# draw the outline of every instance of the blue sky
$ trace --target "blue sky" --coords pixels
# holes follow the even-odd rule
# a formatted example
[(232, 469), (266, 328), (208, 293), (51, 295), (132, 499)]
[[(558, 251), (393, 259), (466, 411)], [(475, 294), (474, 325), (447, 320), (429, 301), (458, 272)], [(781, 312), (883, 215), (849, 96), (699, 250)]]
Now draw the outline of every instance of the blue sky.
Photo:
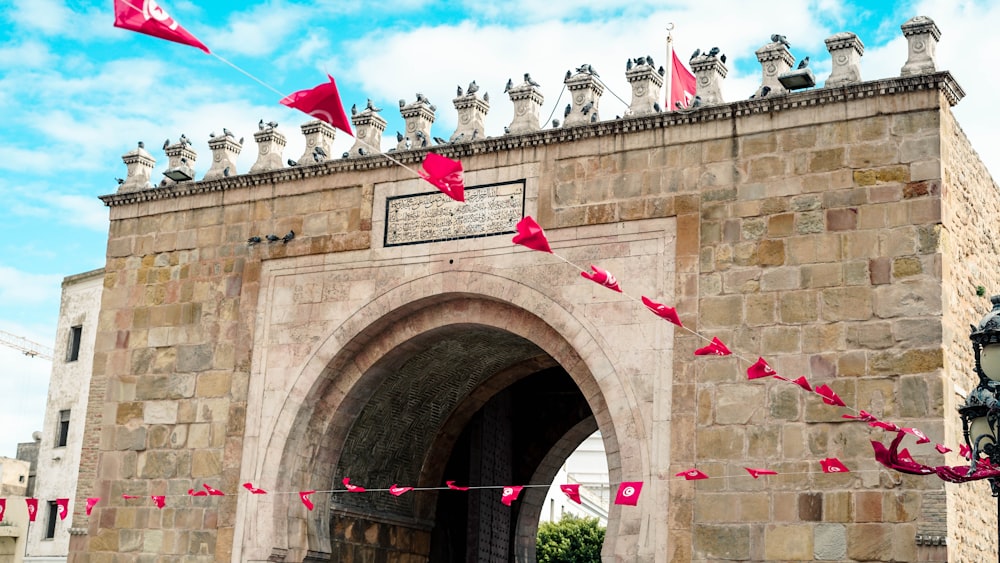
[[(661, 65), (665, 57), (665, 27), (672, 21), (675, 47), (683, 61), (696, 48), (720, 47), (728, 56), (730, 71), (722, 90), (727, 101), (747, 98), (760, 82), (760, 66), (753, 54), (774, 32), (788, 36), (795, 58), (808, 57), (820, 83), (829, 75), (830, 64), (823, 40), (837, 31), (857, 32), (866, 47), (861, 68), (864, 80), (897, 76), (906, 58), (906, 45), (898, 26), (914, 15), (930, 15), (943, 31), (938, 51), (938, 68), (952, 71), (968, 95), (953, 111), (993, 173), (1000, 172), (1000, 152), (993, 134), (1000, 118), (990, 102), (1000, 87), (995, 69), (987, 68), (987, 56), (1000, 52), (993, 26), (1000, 20), (1000, 6), (986, 1), (852, 2), (829, 0), (746, 3), (742, 0), (691, 2), (632, 0), (567, 0), (495, 2), (344, 2), (335, 0), (215, 2), (161, 0), (161, 6), (215, 52), (284, 94), (316, 85), (330, 72), (336, 79), (346, 106), (372, 98), (389, 123), (383, 149), (394, 145), (395, 130), (403, 129), (396, 102), (422, 92), (439, 107), (433, 134), (448, 138), (457, 123), (451, 101), (456, 87), (474, 80), (492, 96), (486, 135), (499, 135), (512, 118), (512, 106), (502, 92), (507, 79), (530, 71), (546, 98), (542, 116), (567, 102), (558, 99), (565, 70), (590, 62), (610, 88), (602, 100), (602, 116), (609, 118), (625, 109), (611, 94), (631, 98), (623, 72), (626, 58), (649, 54)], [(309, 118), (278, 104), (279, 95), (197, 49), (114, 28), (112, 1), (0, 0), (0, 110), (5, 120), (0, 139), (0, 195), (3, 199), (0, 242), (0, 329), (53, 346), (62, 277), (104, 266), (108, 211), (96, 196), (114, 192), (125, 170), (120, 157), (142, 139), (158, 162), (153, 181), (160, 180), (166, 159), (159, 146), (185, 132), (198, 152), (197, 178), (208, 170), (208, 134), (226, 127), (247, 140), (237, 170), (247, 171), (257, 156), (251, 139), (258, 120), (277, 121), (289, 141), (284, 157), (297, 159), (305, 145), (298, 127)], [(15, 444), (41, 429), (50, 364), (0, 346), (0, 456), (14, 456)], [(352, 143), (340, 133), (334, 146), (337, 155)]]

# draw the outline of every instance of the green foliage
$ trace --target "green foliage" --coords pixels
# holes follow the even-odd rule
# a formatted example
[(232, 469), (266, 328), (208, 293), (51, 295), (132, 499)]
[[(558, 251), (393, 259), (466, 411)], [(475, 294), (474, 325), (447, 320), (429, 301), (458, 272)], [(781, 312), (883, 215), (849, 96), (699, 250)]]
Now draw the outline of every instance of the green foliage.
[(570, 515), (564, 515), (559, 522), (545, 522), (540, 525), (537, 538), (537, 552), (536, 557), (538, 563), (600, 563), (601, 559), (600, 555), (605, 535), (605, 528), (600, 526), (597, 518), (581, 518)]

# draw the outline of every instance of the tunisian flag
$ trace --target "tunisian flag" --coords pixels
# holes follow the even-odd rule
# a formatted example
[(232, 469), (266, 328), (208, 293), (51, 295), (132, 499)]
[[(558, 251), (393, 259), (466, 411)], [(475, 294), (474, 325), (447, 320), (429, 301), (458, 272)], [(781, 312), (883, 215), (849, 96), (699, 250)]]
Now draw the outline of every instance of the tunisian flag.
[(668, 111), (672, 111), (678, 109), (676, 103), (680, 103), (681, 108), (687, 108), (696, 95), (697, 89), (697, 84), (695, 76), (689, 71), (677, 57), (676, 52), (672, 52), (671, 75), (671, 91), (670, 95), (671, 99), (667, 100)]
[(331, 125), (353, 137), (353, 133), (333, 77), (328, 74), (329, 82), (320, 84), (312, 88), (295, 92), (280, 100), (281, 104), (301, 111)]
[(114, 26), (198, 48), (209, 54), (210, 50), (194, 36), (182, 27), (154, 0), (114, 0), (115, 19)]

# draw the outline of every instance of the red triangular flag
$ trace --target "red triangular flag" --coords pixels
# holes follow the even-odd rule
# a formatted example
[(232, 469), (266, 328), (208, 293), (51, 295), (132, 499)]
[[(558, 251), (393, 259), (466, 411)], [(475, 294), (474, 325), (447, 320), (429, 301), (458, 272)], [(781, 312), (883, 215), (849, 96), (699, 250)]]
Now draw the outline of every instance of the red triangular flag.
[(561, 484), (560, 489), (569, 499), (578, 504), (582, 504), (579, 491), (580, 485), (578, 484)]
[(944, 454), (949, 453), (947, 452), (953, 451), (949, 448), (942, 444), (937, 444), (936, 443), (935, 448), (939, 453)]
[(38, 498), (26, 498), (25, 500), (29, 517), (29, 521), (33, 522), (36, 520), (38, 504)]
[(345, 477), (341, 480), (349, 492), (355, 492), (357, 493), (364, 492), (367, 490), (361, 486), (351, 485), (349, 477)]
[(0, 498), (0, 521), (3, 521), (4, 516), (6, 509), (6, 498)]
[(878, 420), (874, 420), (869, 422), (869, 426), (875, 428), (879, 428), (883, 429), (887, 431), (894, 432), (901, 430), (897, 425), (891, 422), (880, 421)]
[(308, 491), (301, 491), (298, 493), (302, 502), (306, 508), (310, 511), (314, 510), (314, 505), (309, 496), (317, 491), (314, 490), (310, 490)]
[(867, 412), (862, 409), (857, 416), (846, 414), (841, 416), (842, 418), (860, 420), (860, 421), (869, 422), (877, 420), (874, 416)]
[(522, 245), (534, 250), (550, 253), (552, 252), (543, 230), (531, 216), (525, 216), (516, 225), (517, 234), (513, 237), (512, 243)]
[(399, 496), (413, 490), (413, 487), (400, 487), (396, 484), (392, 484), (389, 489), (390, 494), (395, 496)]
[(126, 500), (135, 499), (141, 498), (139, 496), (135, 495), (122, 494), (122, 498)]
[(90, 516), (95, 505), (99, 503), (101, 497), (90, 497), (86, 499), (86, 516)]
[(793, 381), (793, 382), (805, 390), (812, 392), (813, 390), (810, 384), (804, 375), (799, 377)]
[(207, 491), (203, 491), (191, 489), (188, 490), (188, 495), (191, 496), (208, 496), (208, 492)]
[(470, 490), (470, 487), (467, 487), (455, 485), (455, 481), (451, 480), (445, 482), (449, 489), (460, 491), (466, 491)]
[(745, 467), (745, 470), (755, 479), (762, 475), (777, 475), (777, 472), (772, 470), (760, 468), (753, 468)]
[(641, 296), (641, 299), (644, 305), (656, 315), (669, 321), (678, 326), (682, 326), (681, 322), (676, 311), (676, 309), (654, 301), (645, 296)]
[(824, 473), (830, 473), (849, 472), (848, 468), (837, 458), (826, 458), (819, 461)]
[(621, 293), (622, 291), (614, 275), (607, 271), (593, 265), (589, 266), (593, 272), (581, 272), (581, 276), (615, 291)]
[(667, 111), (673, 111), (678, 108), (677, 104), (680, 103), (680, 109), (685, 109), (689, 107), (697, 92), (697, 81), (693, 74), (688, 70), (678, 58), (675, 52), (672, 52), (671, 71), (671, 84), (670, 99), (666, 101), (668, 107)]
[(777, 375), (777, 372), (772, 369), (763, 358), (759, 358), (757, 361), (747, 369), (747, 374), (749, 380)]
[(923, 432), (916, 428), (901, 428), (902, 431), (912, 435), (916, 437), (917, 439), (916, 443), (919, 444), (929, 443), (931, 440)]
[(615, 504), (622, 505), (627, 505), (636, 506), (643, 484), (640, 480), (639, 482), (624, 482), (620, 483), (615, 500)]
[(222, 491), (215, 489), (207, 484), (203, 484), (204, 488), (210, 496), (226, 496)]
[(461, 162), (453, 160), (435, 153), (428, 153), (422, 164), (423, 168), (417, 172), (422, 178), (435, 186), (445, 194), (457, 201), (464, 202), (464, 183), (463, 168)]
[(328, 74), (329, 82), (320, 84), (310, 89), (297, 91), (280, 100), (281, 104), (297, 109), (353, 136), (350, 124), (345, 112), (333, 77)]
[(731, 351), (726, 346), (723, 342), (716, 337), (713, 337), (711, 343), (703, 347), (696, 350), (694, 354), (699, 356), (706, 355), (714, 355), (723, 356), (730, 355)]
[(959, 447), (960, 447), (959, 454), (962, 457), (966, 459), (971, 459), (971, 451), (968, 446), (964, 444), (960, 444)]
[(210, 54), (209, 49), (168, 15), (166, 11), (154, 0), (114, 0), (115, 19), (114, 26), (201, 49), (206, 53)]
[(815, 392), (823, 397), (823, 400), (825, 404), (836, 406), (846, 407), (846, 405), (836, 393), (829, 387), (825, 383), (816, 388)]
[(151, 498), (156, 506), (160, 509), (164, 508), (165, 504), (165, 495), (152, 495)]
[(678, 473), (674, 475), (678, 477), (683, 476), (687, 480), (697, 480), (708, 479), (710, 476), (695, 468), (687, 470)]
[(503, 488), (501, 502), (509, 507), (513, 501), (517, 499), (523, 487), (521, 486), (507, 486)]
[(251, 493), (256, 495), (259, 494), (268, 494), (265, 490), (258, 488), (254, 487), (251, 482), (245, 482), (242, 486), (247, 489)]
[(64, 520), (68, 514), (69, 504), (69, 498), (58, 498), (55, 500), (58, 514), (60, 520)]

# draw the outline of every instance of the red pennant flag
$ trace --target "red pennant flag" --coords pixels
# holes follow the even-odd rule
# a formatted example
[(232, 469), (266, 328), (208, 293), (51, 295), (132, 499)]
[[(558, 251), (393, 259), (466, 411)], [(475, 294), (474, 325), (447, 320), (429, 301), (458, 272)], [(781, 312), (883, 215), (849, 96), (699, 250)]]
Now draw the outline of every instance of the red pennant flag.
[(874, 416), (867, 412), (862, 409), (857, 416), (845, 414), (846, 415), (842, 415), (842, 418), (860, 420), (860, 421), (869, 422), (877, 420)]
[(953, 451), (949, 448), (942, 444), (937, 444), (936, 443), (935, 448), (939, 453), (944, 454), (949, 453), (947, 452)]
[(713, 337), (711, 343), (704, 347), (698, 349), (693, 353), (698, 356), (707, 355), (714, 355), (723, 356), (730, 355), (731, 351), (726, 346), (723, 342), (716, 337)]
[(365, 487), (360, 486), (352, 485), (349, 477), (344, 477), (342, 481), (345, 486), (349, 492), (361, 493), (366, 491)]
[(226, 496), (222, 491), (215, 489), (207, 484), (203, 484), (204, 488), (210, 496)]
[(398, 487), (397, 484), (392, 484), (389, 489), (390, 494), (395, 496), (399, 496), (413, 490), (413, 487)]
[(815, 389), (815, 392), (823, 397), (823, 402), (829, 405), (845, 407), (847, 406), (836, 393), (829, 387), (825, 383)]
[(164, 508), (165, 504), (165, 496), (161, 495), (152, 495), (151, 498), (154, 502), (158, 509)]
[(466, 491), (470, 490), (470, 487), (467, 487), (455, 485), (455, 481), (451, 480), (450, 481), (446, 481), (446, 484), (450, 489), (460, 491)]
[(191, 489), (188, 490), (188, 495), (191, 496), (208, 496), (208, 492), (207, 491), (203, 491)]
[(624, 482), (620, 483), (615, 500), (615, 504), (622, 505), (627, 505), (636, 506), (643, 484), (643, 482), (639, 482)]
[(849, 472), (848, 468), (837, 458), (826, 458), (819, 461), (824, 473), (830, 473)]
[(668, 111), (673, 111), (678, 108), (677, 104), (679, 103), (682, 109), (689, 107), (697, 92), (697, 81), (693, 74), (688, 70), (678, 58), (675, 52), (672, 52), (671, 71), (671, 85), (670, 98), (667, 102)]
[(553, 253), (551, 249), (543, 230), (531, 216), (526, 216), (516, 224), (517, 233), (512, 240), (513, 243), (525, 246), (531, 249), (549, 253)]
[(314, 503), (310, 500), (309, 496), (317, 491), (314, 490), (307, 491), (300, 491), (299, 494), (301, 500), (305, 507), (311, 512), (314, 508)]
[(644, 305), (656, 315), (669, 321), (678, 326), (682, 326), (681, 322), (675, 308), (669, 307), (663, 304), (654, 301), (645, 296), (641, 296), (641, 299)]
[(128, 500), (132, 499), (136, 499), (140, 498), (140, 497), (136, 495), (132, 495), (124, 494), (122, 496), (123, 499)]
[(509, 507), (513, 501), (517, 499), (523, 487), (521, 486), (508, 486), (503, 488), (501, 502)]
[(755, 379), (777, 375), (777, 372), (772, 369), (763, 358), (759, 358), (756, 363), (750, 366), (747, 370), (748, 379), (752, 380)]
[(265, 490), (258, 488), (254, 487), (251, 482), (247, 482), (241, 485), (251, 493), (256, 495), (261, 494), (268, 494)]
[(313, 88), (295, 92), (280, 100), (281, 104), (301, 111), (333, 126), (348, 134), (353, 136), (350, 124), (345, 112), (333, 77), (328, 74), (329, 82), (318, 85)]
[(115, 19), (114, 26), (120, 28), (134, 31), (166, 40), (199, 48), (206, 53), (211, 54), (207, 47), (170, 17), (164, 9), (160, 7), (155, 0), (114, 0)]
[(891, 422), (880, 421), (878, 420), (874, 420), (869, 422), (869, 426), (875, 428), (880, 428), (892, 432), (899, 431), (900, 429), (897, 425)]
[(580, 485), (578, 484), (561, 484), (560, 489), (569, 499), (578, 504), (582, 504), (579, 491)]
[(596, 266), (592, 265), (590, 267), (593, 272), (581, 272), (581, 276), (594, 282), (620, 293), (622, 292), (617, 280), (611, 273)]
[(971, 459), (971, 451), (968, 446), (964, 444), (960, 444), (959, 447), (960, 447), (959, 454), (962, 457), (966, 459)]
[(25, 500), (29, 517), (29, 521), (33, 522), (36, 520), (38, 504), (38, 498), (26, 498)]
[(679, 477), (683, 476), (686, 480), (697, 480), (708, 479), (710, 476), (695, 468), (693, 468), (688, 470), (677, 473), (675, 476)]
[(6, 498), (0, 498), (0, 521), (3, 521), (4, 516), (6, 509)]
[(814, 391), (805, 376), (801, 376), (793, 381), (793, 382), (805, 390), (810, 392)]
[(919, 444), (929, 443), (931, 440), (923, 432), (916, 428), (901, 428), (902, 431), (912, 435), (916, 437), (917, 439), (916, 443)]
[(438, 188), (445, 194), (457, 201), (464, 202), (464, 183), (463, 168), (461, 162), (453, 160), (435, 153), (428, 153), (423, 162), (423, 168), (417, 172), (421, 177)]
[(772, 470), (760, 468), (753, 468), (745, 467), (745, 470), (755, 479), (762, 475), (777, 475), (777, 472)]
[(100, 497), (90, 497), (86, 499), (86, 515), (89, 516), (91, 515), (94, 507), (101, 500)]
[(58, 514), (60, 520), (64, 520), (68, 514), (69, 500), (68, 498), (58, 498), (55, 500)]

